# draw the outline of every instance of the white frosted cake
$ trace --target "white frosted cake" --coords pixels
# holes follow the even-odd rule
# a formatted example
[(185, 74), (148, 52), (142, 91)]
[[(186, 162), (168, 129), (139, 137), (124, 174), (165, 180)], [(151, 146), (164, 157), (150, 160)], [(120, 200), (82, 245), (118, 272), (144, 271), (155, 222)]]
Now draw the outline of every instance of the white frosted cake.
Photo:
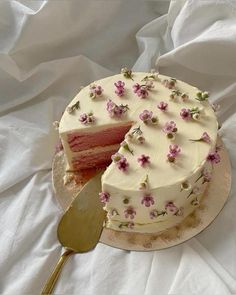
[(218, 150), (216, 144), (218, 124), (214, 111), (207, 99), (209, 93), (200, 91), (195, 87), (175, 79), (155, 73), (132, 72), (125, 67), (120, 74), (105, 78), (95, 82), (82, 89), (71, 102), (62, 116), (59, 126), (59, 132), (67, 163), (67, 171), (74, 171), (107, 167), (102, 177), (102, 190), (100, 198), (107, 213), (106, 227), (121, 231), (132, 231), (146, 233), (159, 232), (174, 226), (181, 222), (187, 216), (192, 213), (199, 204), (206, 188), (211, 179), (211, 175), (214, 164), (220, 161)]

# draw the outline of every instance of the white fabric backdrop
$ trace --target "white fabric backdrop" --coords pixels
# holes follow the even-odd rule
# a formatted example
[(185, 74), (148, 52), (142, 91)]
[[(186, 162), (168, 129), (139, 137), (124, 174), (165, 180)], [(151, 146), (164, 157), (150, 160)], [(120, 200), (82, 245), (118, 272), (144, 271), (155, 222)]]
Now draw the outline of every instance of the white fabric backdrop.
[(168, 74), (187, 81), (211, 93), (211, 100), (220, 103), (219, 121), (223, 124), (220, 133), (229, 151), (232, 163), (233, 181), (229, 202), (214, 223), (197, 237), (181, 245), (162, 251), (146, 253), (123, 251), (99, 244), (93, 252), (71, 257), (65, 267), (55, 290), (55, 294), (113, 294), (117, 295), (188, 294), (221, 295), (236, 294), (236, 230), (235, 221), (236, 199), (236, 112), (236, 4), (235, 0), (215, 1), (172, 1), (168, 11), (168, 1), (46, 1), (0, 1), (0, 188), (0, 293), (5, 295), (26, 294), (39, 294), (62, 250), (56, 238), (57, 225), (62, 212), (53, 195), (51, 181), (51, 162), (57, 135), (52, 126), (53, 121), (60, 118), (61, 113), (81, 85), (85, 85), (96, 79), (118, 72), (122, 65), (126, 65), (136, 70), (148, 70), (156, 65), (161, 73)]

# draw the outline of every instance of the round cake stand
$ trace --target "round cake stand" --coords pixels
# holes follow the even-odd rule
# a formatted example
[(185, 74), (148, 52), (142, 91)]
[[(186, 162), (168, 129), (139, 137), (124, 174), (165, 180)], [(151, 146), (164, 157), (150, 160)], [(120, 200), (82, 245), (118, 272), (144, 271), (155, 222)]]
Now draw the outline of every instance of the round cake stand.
[[(229, 195), (231, 184), (231, 168), (227, 150), (219, 137), (218, 143), (221, 147), (219, 152), (221, 157), (221, 162), (213, 166), (214, 167), (212, 179), (207, 189), (199, 207), (192, 214), (185, 218), (183, 222), (176, 226), (170, 229), (160, 233), (154, 233), (148, 234), (116, 231), (111, 229), (104, 228), (100, 238), (100, 242), (110, 246), (125, 250), (142, 251), (148, 251), (159, 250), (171, 247), (187, 241), (201, 232), (210, 225), (221, 211), (227, 201)], [(52, 168), (53, 188), (54, 186), (55, 195), (63, 210), (66, 210), (71, 203), (73, 199), (79, 191), (81, 187), (80, 178), (80, 174), (70, 174), (65, 172), (64, 152), (62, 151), (55, 155), (53, 162)]]

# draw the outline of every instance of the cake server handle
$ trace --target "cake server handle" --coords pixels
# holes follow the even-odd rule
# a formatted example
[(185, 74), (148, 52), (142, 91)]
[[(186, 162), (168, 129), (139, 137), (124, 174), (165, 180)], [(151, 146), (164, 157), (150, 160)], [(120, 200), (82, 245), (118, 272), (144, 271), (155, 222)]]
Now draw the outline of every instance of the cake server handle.
[(63, 266), (67, 260), (69, 256), (75, 253), (75, 252), (69, 249), (66, 249), (65, 251), (60, 257), (56, 265), (56, 266), (51, 274), (44, 287), (42, 291), (41, 295), (51, 294), (57, 281), (60, 274)]

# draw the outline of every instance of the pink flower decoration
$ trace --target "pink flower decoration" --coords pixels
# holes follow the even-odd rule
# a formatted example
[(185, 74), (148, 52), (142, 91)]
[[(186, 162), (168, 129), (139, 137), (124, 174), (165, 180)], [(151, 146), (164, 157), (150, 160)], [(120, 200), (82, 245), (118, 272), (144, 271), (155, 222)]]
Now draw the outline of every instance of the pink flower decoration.
[(115, 83), (114, 84), (116, 88), (115, 92), (117, 95), (117, 96), (121, 97), (124, 95), (125, 89), (124, 90), (125, 83), (123, 81), (119, 81)]
[(168, 133), (166, 134), (172, 133), (177, 131), (176, 124), (174, 121), (169, 121), (168, 123), (167, 121), (162, 130), (166, 133)]
[(212, 164), (216, 164), (220, 162), (221, 158), (220, 160), (220, 156), (218, 152), (219, 151), (212, 151), (214, 152), (210, 152), (207, 157), (207, 161), (211, 162)]
[(134, 85), (133, 86), (133, 90), (136, 95), (137, 93), (137, 96), (144, 99), (147, 98), (148, 94), (149, 94), (148, 91), (148, 87), (147, 89), (146, 85), (141, 85), (137, 83)]
[(147, 89), (143, 87), (141, 87), (139, 91), (137, 93), (138, 96), (144, 99), (147, 98), (148, 94), (149, 94)]
[(178, 145), (174, 144), (172, 145), (170, 145), (169, 148), (169, 153), (167, 154), (167, 158), (169, 162), (175, 162), (176, 157), (180, 154), (181, 150)]
[(127, 171), (128, 167), (129, 167), (129, 163), (128, 163), (126, 158), (121, 154), (119, 153), (115, 153), (117, 154), (112, 155), (111, 159), (115, 162), (118, 168), (119, 169), (123, 171), (123, 172)]
[(161, 101), (158, 105), (157, 107), (162, 111), (166, 111), (168, 106), (168, 103)]
[(125, 217), (126, 218), (134, 219), (135, 215), (136, 215), (136, 211), (133, 209), (135, 208), (129, 207), (124, 211)]
[(142, 199), (141, 204), (146, 206), (147, 207), (151, 207), (149, 206), (154, 205), (154, 200), (151, 194), (145, 194)]
[(87, 113), (89, 114), (84, 113), (80, 115), (79, 121), (83, 124), (87, 125), (88, 124), (94, 123), (95, 122), (95, 118), (92, 113)]
[(190, 109), (182, 108), (180, 112), (180, 115), (183, 120), (187, 120), (191, 119), (191, 110)]
[(154, 219), (158, 217), (158, 211), (156, 210), (152, 210), (149, 214), (151, 219)]
[(106, 108), (110, 115), (110, 116), (113, 115), (114, 115), (114, 111), (117, 105), (110, 99), (107, 101), (107, 107)]
[(150, 157), (143, 154), (138, 158), (138, 161), (143, 168), (145, 165), (150, 163)]
[(103, 91), (102, 87), (98, 85), (93, 84), (91, 85), (90, 86), (90, 97), (96, 98), (94, 97), (98, 96), (101, 96)]
[(107, 102), (107, 106), (106, 108), (110, 116), (111, 117), (115, 117), (119, 118), (128, 110), (128, 106), (127, 105), (123, 106), (125, 105), (119, 105), (119, 106), (116, 104), (110, 99)]
[(118, 169), (123, 171), (124, 172), (128, 170), (129, 164), (127, 161), (128, 160), (124, 157), (120, 159), (117, 163), (117, 165)]
[(176, 214), (178, 211), (178, 209), (176, 205), (171, 201), (170, 201), (166, 203), (165, 208), (167, 210), (174, 214)]
[(99, 192), (100, 200), (101, 202), (105, 204), (105, 203), (109, 202), (110, 198), (110, 194), (106, 192), (101, 192), (100, 194)]
[(201, 137), (200, 139), (205, 142), (208, 143), (212, 142), (211, 141), (211, 139), (207, 132), (204, 132)]
[(80, 118), (79, 121), (84, 124), (88, 123), (87, 122), (87, 119), (88, 117), (86, 113), (85, 113), (81, 115), (80, 114)]
[(174, 89), (175, 88), (176, 80), (174, 79), (169, 79), (171, 80), (166, 79), (165, 80), (164, 79), (162, 83), (166, 88), (170, 89)]
[(137, 83), (134, 85), (133, 84), (133, 89), (134, 93), (136, 93), (137, 95), (137, 93), (141, 87), (141, 85)]
[(153, 112), (152, 111), (144, 110), (139, 116), (140, 119), (145, 123), (146, 123), (150, 122), (153, 116)]
[(170, 145), (169, 148), (169, 152), (173, 157), (177, 157), (181, 151), (181, 150), (177, 144), (172, 144), (174, 145)]

